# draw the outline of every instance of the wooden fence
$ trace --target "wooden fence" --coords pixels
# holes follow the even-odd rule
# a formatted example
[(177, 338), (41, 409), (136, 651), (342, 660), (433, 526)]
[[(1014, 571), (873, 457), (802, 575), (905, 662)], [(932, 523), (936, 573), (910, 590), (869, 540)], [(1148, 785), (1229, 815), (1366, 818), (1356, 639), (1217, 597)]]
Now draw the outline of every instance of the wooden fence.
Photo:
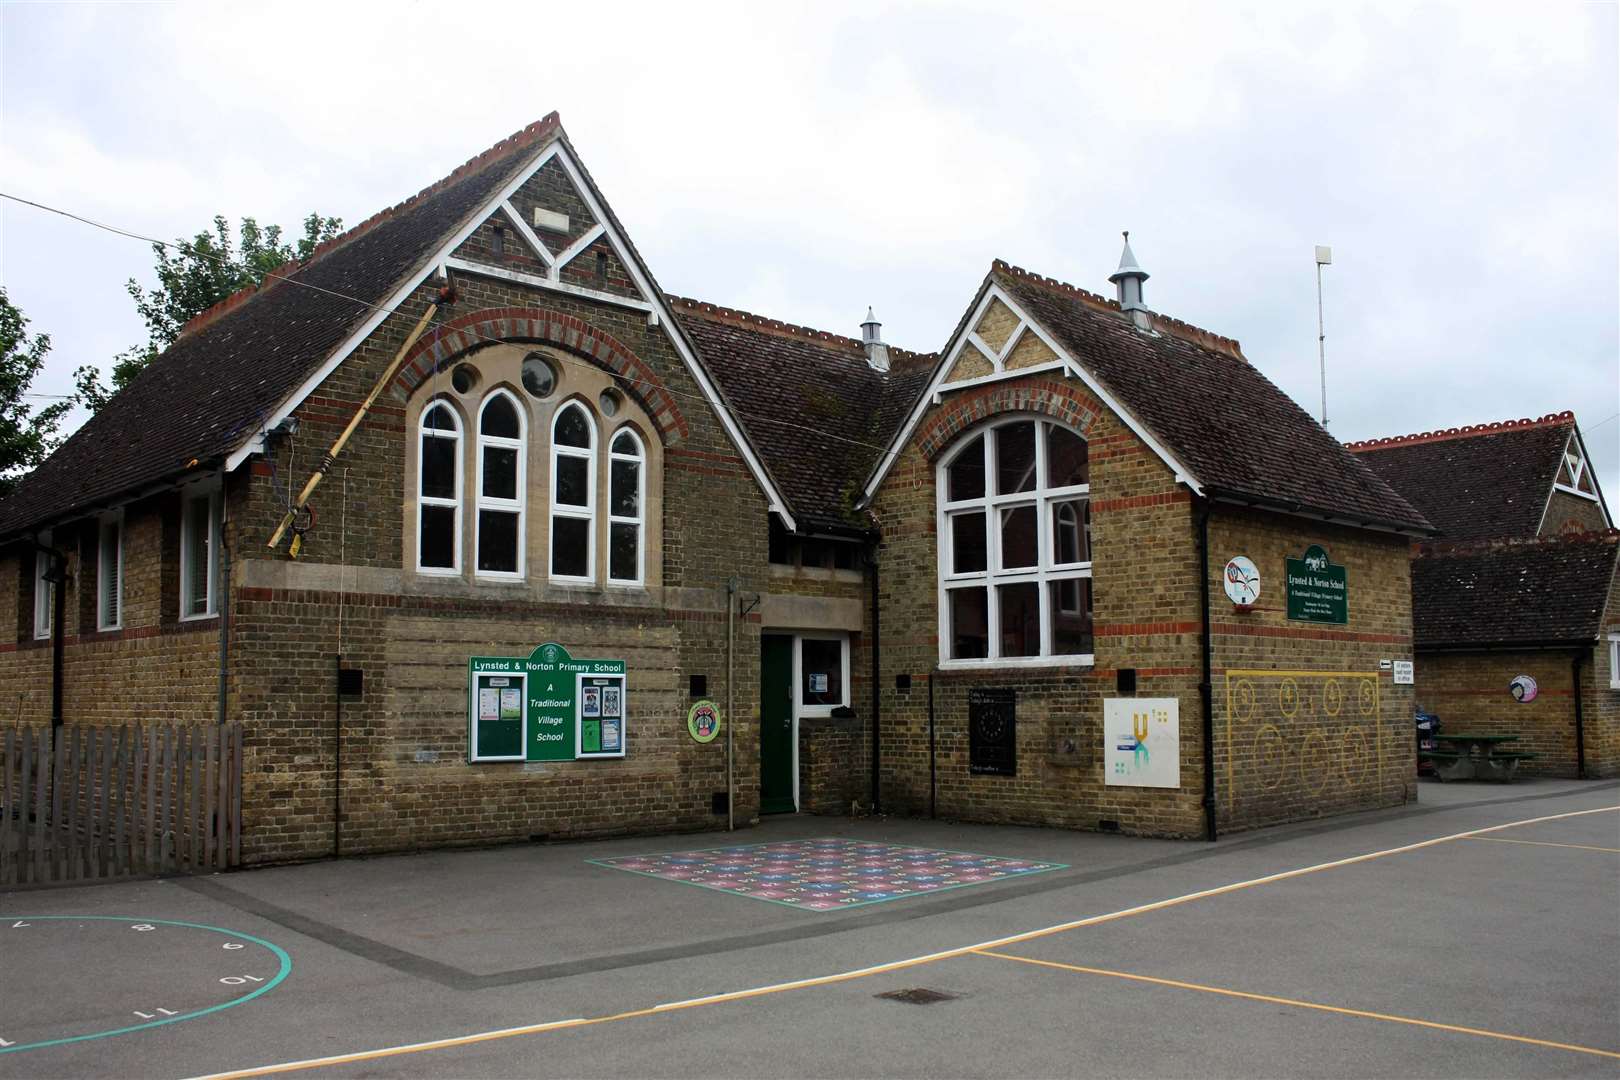
[(242, 739), (241, 724), (199, 726), (19, 727), (0, 731), (0, 887), (231, 868), (240, 862)]

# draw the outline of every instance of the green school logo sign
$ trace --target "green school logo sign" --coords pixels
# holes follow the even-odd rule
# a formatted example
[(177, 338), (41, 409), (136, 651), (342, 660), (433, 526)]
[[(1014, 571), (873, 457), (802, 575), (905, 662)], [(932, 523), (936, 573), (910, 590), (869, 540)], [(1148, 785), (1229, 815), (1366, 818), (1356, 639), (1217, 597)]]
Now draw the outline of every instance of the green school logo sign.
[(1306, 549), (1301, 558), (1287, 558), (1285, 589), (1288, 620), (1343, 624), (1348, 622), (1347, 574), (1343, 566), (1331, 563), (1328, 554), (1321, 546), (1313, 545)]
[(473, 761), (551, 761), (624, 756), (627, 718), (626, 667), (624, 660), (576, 659), (560, 644), (546, 642), (527, 657), (470, 657), (469, 662), (469, 759)]

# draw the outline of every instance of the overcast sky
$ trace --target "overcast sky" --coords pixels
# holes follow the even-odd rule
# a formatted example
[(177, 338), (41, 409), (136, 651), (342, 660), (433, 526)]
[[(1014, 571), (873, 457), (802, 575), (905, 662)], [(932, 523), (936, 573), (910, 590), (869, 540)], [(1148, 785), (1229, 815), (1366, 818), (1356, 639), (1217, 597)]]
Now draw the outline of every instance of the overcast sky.
[[(1147, 271), (1149, 306), (1240, 340), (1249, 359), (1311, 412), (1319, 413), (1313, 244), (1334, 248), (1325, 279), (1330, 430), (1348, 440), (1575, 409), (1612, 506), (1620, 493), (1620, 196), (1617, 186), (1617, 21), (1615, 4), (1391, 5), (916, 4), (522, 4), (507, 9), (456, 4), (0, 4), (0, 189), (157, 237), (189, 236), (219, 214), (293, 226), (312, 209), (357, 224), (553, 108), (664, 289), (854, 336), (871, 303), (891, 344), (939, 349), (995, 257), (1110, 295), (1122, 228)], [(147, 246), (6, 203), (0, 206), (0, 283), (55, 347), (40, 392), (66, 393), (72, 371), (145, 339), (123, 282), (153, 277)]]

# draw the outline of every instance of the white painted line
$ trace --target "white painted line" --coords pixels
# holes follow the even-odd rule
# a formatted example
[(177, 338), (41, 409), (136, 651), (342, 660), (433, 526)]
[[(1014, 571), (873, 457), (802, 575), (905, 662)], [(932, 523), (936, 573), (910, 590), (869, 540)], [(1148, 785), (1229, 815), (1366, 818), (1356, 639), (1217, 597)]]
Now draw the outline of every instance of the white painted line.
[(371, 1060), (401, 1054), (451, 1048), (494, 1039), (539, 1033), (564, 1028), (590, 1026), (700, 1006), (738, 1001), (781, 992), (833, 984), (967, 955), (983, 950), (1000, 948), (1066, 931), (1096, 925), (1241, 890), (1513, 828), (1619, 810), (1619, 805), (1545, 816), (1466, 831), (1263, 876), (973, 944), (854, 970), (704, 996), (595, 1018), (562, 1020), (312, 1059), (275, 1064), (193, 1078), (197, 1080), (226, 1080)]

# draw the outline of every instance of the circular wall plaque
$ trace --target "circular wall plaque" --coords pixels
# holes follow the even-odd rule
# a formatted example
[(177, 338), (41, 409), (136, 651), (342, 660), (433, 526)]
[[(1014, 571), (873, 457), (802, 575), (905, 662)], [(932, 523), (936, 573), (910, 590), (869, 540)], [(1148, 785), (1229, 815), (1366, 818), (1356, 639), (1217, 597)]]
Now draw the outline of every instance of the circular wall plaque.
[(721, 718), (718, 706), (713, 701), (703, 700), (693, 704), (688, 713), (688, 730), (693, 740), (699, 743), (708, 743), (714, 740), (721, 730)]
[(1233, 556), (1226, 564), (1223, 573), (1223, 586), (1226, 594), (1233, 604), (1245, 608), (1252, 606), (1258, 599), (1261, 587), (1261, 580), (1257, 567), (1250, 559), (1242, 555)]
[(1519, 675), (1510, 682), (1509, 687), (1510, 692), (1519, 703), (1528, 703), (1537, 697), (1539, 690), (1536, 680), (1532, 677), (1527, 675)]

